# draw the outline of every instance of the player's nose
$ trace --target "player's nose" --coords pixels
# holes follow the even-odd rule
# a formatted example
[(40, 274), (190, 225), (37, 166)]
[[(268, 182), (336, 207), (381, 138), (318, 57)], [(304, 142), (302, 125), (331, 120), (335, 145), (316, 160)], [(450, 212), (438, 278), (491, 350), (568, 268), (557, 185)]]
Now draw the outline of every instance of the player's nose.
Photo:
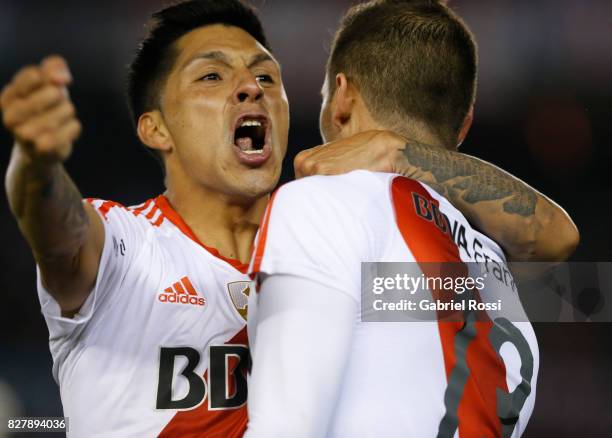
[(239, 104), (237, 103), (255, 102), (259, 100), (263, 95), (263, 89), (259, 83), (254, 75), (249, 72), (241, 77), (239, 82), (234, 92), (234, 103)]

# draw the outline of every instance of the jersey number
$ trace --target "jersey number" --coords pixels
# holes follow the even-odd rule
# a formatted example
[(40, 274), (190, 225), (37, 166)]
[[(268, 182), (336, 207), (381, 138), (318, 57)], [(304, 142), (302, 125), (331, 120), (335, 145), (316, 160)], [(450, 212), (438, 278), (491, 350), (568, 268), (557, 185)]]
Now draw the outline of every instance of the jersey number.
[[(511, 393), (504, 391), (500, 388), (497, 389), (497, 414), (502, 426), (502, 438), (508, 438), (512, 436), (522, 408), (531, 391), (531, 381), (534, 370), (534, 358), (528, 343), (519, 329), (506, 318), (501, 317), (495, 319), (489, 334), (489, 341), (497, 354), (501, 358), (500, 349), (505, 342), (511, 343), (517, 349), (521, 362), (520, 373), (522, 380)], [(439, 426), (437, 438), (453, 438), (458, 427), (458, 410), (464, 388), (471, 371), (467, 363), (467, 354), (468, 346), (476, 337), (475, 319), (473, 313), (469, 313), (464, 327), (456, 335), (455, 340), (456, 364), (450, 375), (444, 398), (446, 412)]]
[[(201, 376), (197, 374), (195, 370), (200, 361), (200, 353), (196, 349), (189, 347), (161, 347), (160, 352), (160, 363), (156, 409), (162, 409), (185, 410), (197, 407), (207, 397), (207, 386), (209, 390), (209, 409), (224, 409), (241, 407), (246, 401), (247, 395), (246, 373), (249, 355), (246, 345), (227, 345), (210, 346), (210, 361), (208, 373), (208, 382)], [(180, 399), (173, 398), (173, 390), (175, 379), (186, 378), (188, 385), (188, 393)], [(179, 374), (175, 375), (175, 362), (177, 357), (184, 357), (188, 362)]]

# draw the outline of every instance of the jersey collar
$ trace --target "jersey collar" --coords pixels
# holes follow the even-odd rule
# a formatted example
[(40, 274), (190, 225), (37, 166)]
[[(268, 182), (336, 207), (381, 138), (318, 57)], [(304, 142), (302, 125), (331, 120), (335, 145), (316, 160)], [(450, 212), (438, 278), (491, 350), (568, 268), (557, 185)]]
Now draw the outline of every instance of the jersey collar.
[(193, 231), (173, 208), (170, 204), (167, 198), (163, 195), (159, 195), (154, 201), (157, 206), (165, 217), (177, 227), (180, 231), (199, 245), (215, 257), (224, 261), (229, 264), (242, 273), (247, 273), (249, 264), (245, 264), (236, 259), (228, 258), (221, 255), (217, 249), (207, 246), (200, 241)]

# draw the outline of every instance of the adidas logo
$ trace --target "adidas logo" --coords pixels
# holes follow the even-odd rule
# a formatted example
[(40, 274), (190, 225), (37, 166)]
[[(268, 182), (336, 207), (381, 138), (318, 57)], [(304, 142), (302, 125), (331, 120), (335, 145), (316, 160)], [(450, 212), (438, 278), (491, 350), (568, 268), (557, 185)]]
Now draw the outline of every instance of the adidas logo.
[(165, 303), (171, 303), (188, 304), (196, 306), (204, 306), (206, 303), (206, 299), (198, 295), (189, 279), (186, 275), (180, 281), (175, 283), (170, 287), (166, 288), (163, 292), (158, 295), (159, 301)]

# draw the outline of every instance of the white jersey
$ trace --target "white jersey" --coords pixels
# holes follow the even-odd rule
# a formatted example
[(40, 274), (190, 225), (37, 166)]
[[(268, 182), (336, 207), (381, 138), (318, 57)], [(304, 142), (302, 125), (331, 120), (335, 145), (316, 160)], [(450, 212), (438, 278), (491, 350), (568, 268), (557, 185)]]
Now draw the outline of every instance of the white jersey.
[(173, 436), (241, 437), (246, 425), (246, 370), (248, 355), (245, 323), (248, 288), (247, 266), (220, 256), (218, 252), (201, 244), (162, 195), (137, 207), (126, 208), (112, 201), (88, 200), (100, 215), (105, 229), (105, 241), (95, 287), (77, 315), (72, 318), (63, 318), (57, 303), (38, 280), (39, 297), (50, 334), (50, 347), (53, 358), (53, 375), (59, 384), (65, 416), (69, 417), (69, 435), (76, 437), (126, 437)]
[[(343, 175), (305, 178), (285, 185), (276, 192), (269, 206), (257, 239), (249, 273), (261, 280), (271, 275), (308, 279), (334, 293), (344, 294), (356, 303), (357, 312), (340, 388), (327, 429), (327, 436), (347, 438), (372, 437), (518, 437), (524, 431), (533, 409), (539, 360), (536, 338), (529, 322), (487, 321), (466, 325), (439, 321), (398, 323), (361, 321), (361, 262), (417, 262), (426, 275), (425, 262), (483, 262), (487, 260), (505, 264), (504, 253), (496, 243), (470, 226), (466, 218), (444, 198), (426, 185), (397, 175), (357, 171)], [(253, 347), (257, 339), (256, 327), (258, 294), (251, 294), (249, 301), (249, 337)], [(258, 396), (255, 391), (271, 390), (258, 385), (251, 388), (250, 415), (260, 415), (255, 399), (273, 403), (272, 397)], [(253, 353), (254, 375), (258, 365), (259, 344)], [(326, 363), (326, 358), (314, 355), (311, 360)], [(300, 349), (300, 340), (294, 340), (295, 348)], [(263, 422), (270, 421), (262, 409)], [(291, 406), (291, 400), (284, 400), (282, 405)], [(265, 436), (259, 432), (248, 437)], [(280, 333), (277, 342), (285, 342)]]

